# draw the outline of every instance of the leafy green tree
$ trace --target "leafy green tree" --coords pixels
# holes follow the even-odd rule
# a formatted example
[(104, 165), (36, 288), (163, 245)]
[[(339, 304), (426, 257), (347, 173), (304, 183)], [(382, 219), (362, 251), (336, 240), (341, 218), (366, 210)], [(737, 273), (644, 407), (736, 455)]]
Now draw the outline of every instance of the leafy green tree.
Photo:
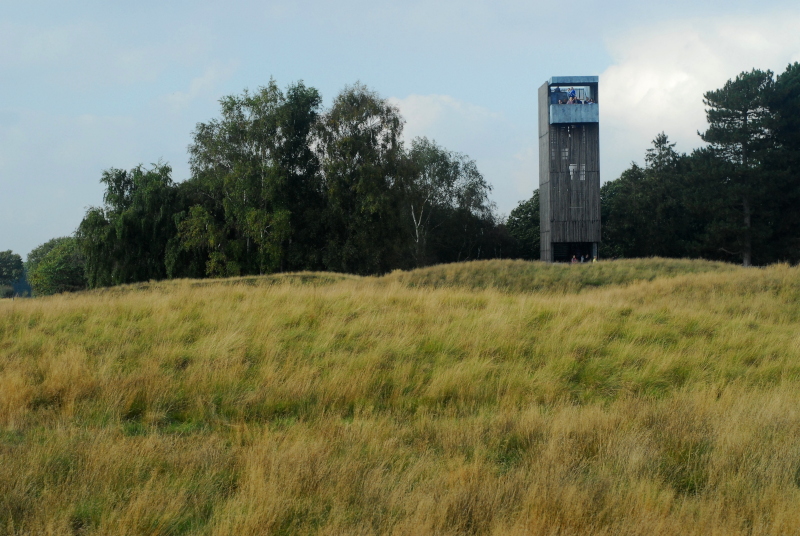
[(180, 240), (183, 248), (188, 251), (207, 251), (207, 258), (205, 266), (205, 275), (212, 277), (222, 277), (228, 275), (239, 275), (239, 265), (234, 260), (230, 260), (225, 254), (223, 247), (225, 242), (223, 229), (206, 209), (198, 204), (189, 209), (188, 216), (180, 221), (178, 225)]
[(13, 284), (23, 276), (24, 272), (24, 267), (21, 257), (10, 250), (0, 252), (0, 297), (9, 297), (13, 296), (14, 292)]
[(510, 236), (516, 241), (514, 253), (516, 257), (528, 260), (539, 260), (541, 256), (540, 247), (540, 200), (537, 188), (530, 199), (520, 202), (511, 212), (506, 223), (506, 227)]
[(35, 249), (34, 258), (28, 257), (28, 278), (35, 295), (48, 295), (65, 292), (72, 292), (85, 289), (87, 285), (84, 260), (78, 240), (73, 237), (64, 237), (51, 240)]
[(103, 172), (101, 182), (107, 187), (104, 196), (104, 206), (91, 208), (80, 224), (76, 234), (86, 263), (86, 271), (89, 287), (94, 287), (166, 278), (167, 274), (165, 261), (167, 245), (177, 231), (174, 219), (176, 190), (171, 178), (171, 169), (168, 164), (158, 163), (147, 169), (140, 165), (129, 171), (112, 168)]
[(774, 189), (770, 188), (770, 179), (763, 166), (768, 152), (773, 145), (770, 127), (775, 122), (769, 105), (774, 87), (773, 72), (754, 69), (750, 72), (744, 72), (726, 83), (721, 89), (704, 93), (704, 103), (707, 107), (706, 113), (709, 126), (705, 132), (699, 133), (702, 139), (710, 144), (713, 151), (720, 160), (719, 171), (720, 195), (725, 195), (729, 203), (740, 210), (739, 222), (727, 222), (737, 240), (728, 252), (741, 256), (743, 267), (752, 265), (754, 238), (764, 241), (769, 239), (770, 226), (765, 224), (770, 218), (761, 218), (758, 222), (754, 221), (754, 214), (761, 217), (760, 210)]
[(404, 241), (401, 216), (403, 194), (406, 190), (408, 173), (401, 141), (403, 121), (397, 108), (363, 85), (347, 86), (335, 99), (332, 106), (321, 119), (318, 129), (319, 151), (323, 174), (326, 199), (325, 221), (326, 227), (326, 241), (323, 260), (328, 270), (364, 274), (384, 272), (403, 264)]
[[(491, 188), (477, 168), (475, 162), (464, 155), (449, 151), (424, 137), (413, 139), (408, 155), (412, 169), (405, 197), (405, 208), (412, 245), (411, 251), (416, 267), (442, 260), (441, 248), (452, 236), (441, 232), (446, 220), (454, 218), (485, 218), (491, 215), (491, 206), (488, 196)], [(429, 242), (433, 243), (433, 248), (429, 248)]]
[(183, 250), (198, 252), (206, 258), (206, 275), (215, 276), (270, 272), (285, 269), (301, 269), (319, 266), (320, 226), (323, 201), (318, 159), (312, 149), (313, 130), (318, 118), (321, 99), (317, 91), (300, 83), (289, 86), (284, 94), (273, 80), (253, 94), (246, 91), (241, 95), (228, 96), (220, 100), (222, 111), (219, 119), (197, 125), (190, 148), (190, 161), (197, 204), (179, 217), (180, 246)]
[[(54, 238), (38, 246), (28, 253), (25, 263), (25, 270), (28, 281), (30, 285), (31, 274), (35, 273), (42, 260), (55, 248), (64, 242), (71, 239), (68, 237), (60, 237), (58, 238)], [(31, 285), (31, 294), (40, 294), (35, 291)]]
[(23, 275), (23, 263), (20, 255), (14, 253), (10, 250), (0, 252), (0, 284), (5, 285), (9, 285), (18, 279)]
[(70, 239), (69, 237), (61, 237), (57, 238), (54, 238), (38, 246), (28, 253), (25, 263), (25, 268), (28, 273), (33, 272), (46, 255), (58, 245)]
[(509, 236), (505, 227), (500, 219), (496, 217), (494, 204), (488, 202), (485, 211), (473, 211), (460, 208), (443, 211), (442, 224), (437, 227), (432, 244), (436, 262), (445, 263), (492, 258), (497, 258), (511, 255), (513, 251), (513, 239)]

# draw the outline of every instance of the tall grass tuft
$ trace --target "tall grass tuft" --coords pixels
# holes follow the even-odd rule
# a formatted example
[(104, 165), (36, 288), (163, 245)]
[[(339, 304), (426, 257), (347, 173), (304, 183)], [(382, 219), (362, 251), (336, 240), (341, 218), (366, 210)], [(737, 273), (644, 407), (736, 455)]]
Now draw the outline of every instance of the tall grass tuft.
[(800, 524), (800, 269), (783, 265), (748, 270), (717, 263), (651, 259), (568, 266), (502, 261), (443, 266), (374, 278), (313, 274), (225, 280), (160, 282), (30, 300), (0, 301), (0, 532), (7, 534), (399, 534), (791, 534)]

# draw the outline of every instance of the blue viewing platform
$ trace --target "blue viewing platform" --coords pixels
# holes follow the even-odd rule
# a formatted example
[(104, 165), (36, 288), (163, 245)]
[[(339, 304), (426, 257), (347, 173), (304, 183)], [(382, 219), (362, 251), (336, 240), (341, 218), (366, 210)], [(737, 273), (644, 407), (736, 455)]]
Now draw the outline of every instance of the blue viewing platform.
[(549, 124), (593, 123), (599, 123), (599, 107), (597, 103), (591, 104), (550, 104)]

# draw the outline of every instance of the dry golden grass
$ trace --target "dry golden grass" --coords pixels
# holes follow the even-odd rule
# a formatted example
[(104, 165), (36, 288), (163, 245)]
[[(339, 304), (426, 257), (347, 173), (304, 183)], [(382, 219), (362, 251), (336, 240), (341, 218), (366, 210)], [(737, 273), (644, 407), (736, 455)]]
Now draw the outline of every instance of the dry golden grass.
[(444, 534), (699, 534), (793, 534), (800, 528), (800, 269), (783, 266), (747, 270), (713, 263), (654, 260), (554, 268), (534, 263), (483, 263), (371, 278), (314, 274), (208, 282), (174, 281), (38, 299), (0, 302), (0, 534)]

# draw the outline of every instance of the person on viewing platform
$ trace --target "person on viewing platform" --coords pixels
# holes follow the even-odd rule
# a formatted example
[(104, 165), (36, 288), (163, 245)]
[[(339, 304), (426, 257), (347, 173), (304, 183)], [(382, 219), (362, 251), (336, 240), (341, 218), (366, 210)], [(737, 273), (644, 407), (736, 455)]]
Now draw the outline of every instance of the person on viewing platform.
[(572, 87), (570, 87), (568, 94), (569, 97), (571, 98), (575, 98), (576, 96), (576, 92), (574, 88)]
[(577, 104), (575, 97), (571, 96), (568, 100), (566, 104)]

